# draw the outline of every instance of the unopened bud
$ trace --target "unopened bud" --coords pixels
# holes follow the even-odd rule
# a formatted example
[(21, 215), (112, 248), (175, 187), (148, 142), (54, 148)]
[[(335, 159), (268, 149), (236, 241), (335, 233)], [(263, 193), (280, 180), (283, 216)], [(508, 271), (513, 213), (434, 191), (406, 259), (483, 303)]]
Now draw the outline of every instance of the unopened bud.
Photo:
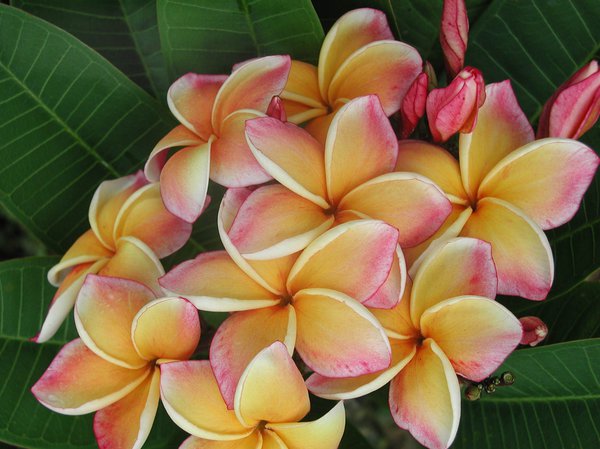
[(269, 104), (266, 112), (268, 116), (272, 117), (284, 122), (287, 121), (287, 116), (281, 98), (278, 96), (274, 96)]
[(481, 388), (478, 387), (478, 385), (469, 385), (465, 390), (464, 395), (465, 393), (465, 398), (470, 401), (475, 401), (481, 398)]
[(513, 373), (509, 371), (507, 371), (502, 373), (500, 377), (501, 383), (501, 385), (506, 386), (514, 384), (515, 380), (515, 377)]
[(547, 326), (540, 318), (532, 316), (520, 318), (520, 320), (523, 330), (522, 338), (521, 339), (520, 344), (524, 345), (535, 346), (539, 343), (544, 340), (548, 333), (548, 329)]

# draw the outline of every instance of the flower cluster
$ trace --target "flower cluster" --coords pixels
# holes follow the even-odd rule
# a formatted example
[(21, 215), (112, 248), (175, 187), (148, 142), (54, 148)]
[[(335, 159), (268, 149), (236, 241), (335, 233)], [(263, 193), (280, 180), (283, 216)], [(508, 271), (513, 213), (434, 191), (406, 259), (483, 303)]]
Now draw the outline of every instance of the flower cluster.
[[(551, 287), (555, 268), (545, 231), (567, 222), (575, 213), (600, 161), (595, 152), (575, 139), (592, 126), (600, 113), (600, 74), (596, 61), (577, 72), (545, 105), (536, 137), (508, 81), (486, 85), (479, 69), (463, 66), (469, 28), (463, 1), (445, 1), (441, 38), (450, 80), (446, 87), (438, 87), (431, 69), (411, 46), (394, 40), (384, 13), (370, 9), (353, 10), (338, 20), (327, 34), (316, 66), (278, 54), (239, 63), (229, 76), (186, 74), (169, 88), (168, 105), (180, 124), (155, 145), (142, 172), (100, 184), (90, 206), (90, 226), (49, 273), (49, 281), (59, 287), (36, 341), (49, 340), (73, 308), (79, 339), (66, 344), (31, 391), (44, 406), (63, 414), (95, 413), (94, 429), (100, 449), (140, 449), (148, 436), (160, 400), (174, 422), (190, 434), (181, 449), (265, 448), (334, 449), (340, 444), (345, 424), (344, 400), (365, 395), (389, 383), (389, 405), (394, 421), (430, 449), (447, 448), (453, 443), (460, 419), (461, 384), (484, 381), (519, 344), (536, 345), (549, 329), (536, 317), (517, 318), (494, 299), (498, 293), (543, 301)], [(193, 224), (207, 206), (209, 180), (226, 187), (216, 222), (224, 250), (205, 252), (164, 272), (159, 260), (185, 245)], [(231, 313), (210, 336), (208, 361), (197, 349), (202, 331), (198, 311)], [(316, 421), (301, 421), (310, 411), (309, 394), (340, 401)], [(430, 140), (406, 140), (427, 118)], [(458, 135), (458, 159), (442, 144)], [(398, 116), (400, 142), (393, 128)]]

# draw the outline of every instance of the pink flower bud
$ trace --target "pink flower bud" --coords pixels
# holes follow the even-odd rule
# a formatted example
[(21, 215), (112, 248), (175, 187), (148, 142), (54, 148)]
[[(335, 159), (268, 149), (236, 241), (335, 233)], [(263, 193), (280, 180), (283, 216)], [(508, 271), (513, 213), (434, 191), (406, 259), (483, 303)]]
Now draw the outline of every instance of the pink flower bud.
[(593, 126), (600, 116), (600, 71), (598, 62), (594, 60), (575, 73), (572, 77), (559, 87), (552, 97), (548, 100), (544, 107), (541, 115), (537, 134), (537, 138), (550, 137), (560, 137), (577, 139)]
[(431, 91), (427, 99), (426, 106), (429, 125), (433, 138), (437, 142), (444, 142), (457, 132), (470, 133), (473, 129), (476, 123), (478, 110), (485, 100), (485, 85), (481, 72), (477, 69), (466, 66), (446, 88), (435, 89)]
[(453, 77), (463, 68), (468, 38), (469, 24), (465, 2), (464, 0), (444, 0), (441, 23), (440, 34), (440, 41), (443, 52), (447, 70), (450, 76)]
[(523, 328), (523, 334), (521, 339), (520, 344), (524, 345), (535, 346), (539, 343), (544, 340), (548, 333), (548, 329), (547, 326), (540, 318), (532, 316), (524, 317), (519, 319)]
[(428, 75), (424, 72), (419, 74), (417, 78), (413, 82), (406, 94), (402, 102), (400, 111), (401, 121), (401, 135), (402, 139), (406, 139), (414, 130), (418, 122), (424, 114), (425, 110), (428, 88)]
[(284, 122), (287, 121), (287, 117), (281, 98), (278, 96), (274, 96), (268, 106), (266, 113), (269, 116), (277, 119)]

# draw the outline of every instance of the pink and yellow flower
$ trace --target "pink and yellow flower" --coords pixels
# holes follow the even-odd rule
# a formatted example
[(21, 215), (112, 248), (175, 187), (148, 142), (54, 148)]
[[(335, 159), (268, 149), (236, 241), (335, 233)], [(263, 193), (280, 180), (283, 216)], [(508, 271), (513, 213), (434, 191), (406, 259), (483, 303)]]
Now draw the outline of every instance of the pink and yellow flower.
[(201, 310), (235, 312), (221, 324), (213, 339), (210, 352), (211, 363), (226, 403), (232, 407), (236, 387), (245, 367), (258, 352), (275, 341), (284, 341), (291, 355), (295, 349), (307, 365), (317, 372), (332, 377), (361, 375), (389, 367), (390, 348), (382, 328), (367, 307), (393, 307), (400, 299), (407, 278), (402, 254), (397, 245), (397, 230), (381, 221), (363, 220), (342, 224), (319, 237), (301, 253), (267, 261), (244, 260), (227, 237), (232, 218), (250, 192), (245, 189), (232, 189), (224, 198), (219, 219), (222, 239), (229, 253), (221, 252), (203, 253), (193, 260), (182, 263), (160, 279), (160, 285), (170, 294), (185, 297)]
[(282, 95), (290, 122), (297, 124), (308, 122), (306, 128), (319, 142), (324, 142), (330, 124), (336, 111), (347, 102), (355, 98), (371, 94), (378, 95), (386, 115), (389, 116), (398, 111), (402, 100), (413, 81), (421, 71), (422, 61), (417, 51), (409, 45), (394, 40), (384, 12), (366, 8), (351, 11), (340, 18), (326, 35), (320, 53), (318, 67), (299, 61), (292, 61), (290, 76)]
[[(244, 124), (247, 119), (263, 116), (273, 96), (280, 94), (287, 80), (290, 67), (289, 56), (269, 56), (246, 62), (235, 69), (229, 77), (222, 75), (201, 75), (190, 73), (177, 80), (168, 90), (168, 104), (172, 112), (181, 124), (175, 128), (157, 144), (150, 155), (145, 168), (146, 177), (154, 181), (160, 180), (162, 197), (168, 210), (177, 216), (189, 222), (195, 222), (205, 206), (209, 178), (222, 185), (230, 187), (246, 186), (264, 183), (271, 178), (254, 159), (247, 145), (244, 135)], [(174, 147), (183, 147), (171, 156), (167, 159), (169, 150)]]
[(433, 179), (447, 194), (453, 204), (453, 212), (434, 237), (420, 246), (406, 251), (409, 266), (413, 265), (425, 248), (434, 240), (441, 241), (458, 235), (477, 238), (491, 243), (498, 274), (500, 294), (516, 295), (533, 300), (542, 300), (547, 296), (553, 281), (554, 265), (549, 242), (543, 231), (565, 224), (577, 211), (583, 195), (591, 182), (600, 160), (593, 150), (578, 141), (559, 138), (549, 138), (534, 141), (533, 131), (517, 102), (509, 82), (487, 85), (486, 101), (480, 110), (477, 124), (472, 133), (459, 135), (459, 163), (444, 149), (425, 142), (409, 141), (401, 142), (396, 169), (416, 172)]
[(179, 219), (166, 210), (161, 199), (158, 184), (149, 184), (141, 171), (136, 174), (101, 183), (95, 193), (89, 208), (89, 220), (91, 228), (76, 241), (57, 264), (48, 272), (48, 281), (59, 288), (54, 297), (45, 320), (39, 333), (33, 340), (41, 343), (46, 341), (54, 335), (70, 311), (87, 274), (91, 273), (136, 280), (151, 288), (158, 295), (161, 291), (157, 281), (164, 272), (159, 259), (173, 253), (185, 244), (191, 233), (191, 225)]
[(286, 346), (280, 342), (274, 342), (255, 356), (245, 369), (236, 390), (233, 410), (228, 408), (221, 395), (214, 375), (208, 361), (173, 362), (161, 365), (161, 397), (167, 411), (175, 423), (192, 435), (181, 445), (179, 449), (337, 449), (343, 434), (345, 425), (345, 413), (343, 403), (339, 403), (330, 411), (318, 420), (310, 422), (299, 422), (310, 410), (309, 396), (303, 378), (288, 353)]
[(409, 430), (418, 441), (430, 449), (446, 449), (452, 444), (460, 422), (460, 389), (458, 376), (479, 382), (493, 373), (518, 344), (522, 336), (521, 323), (508, 310), (493, 300), (496, 294), (496, 273), (490, 245), (482, 241), (469, 238), (457, 238), (446, 242), (428, 255), (415, 274), (412, 288), (407, 288), (405, 296), (393, 310), (373, 310), (387, 331), (392, 349), (392, 363), (390, 368), (377, 373), (338, 380), (314, 373), (306, 382), (311, 393), (330, 399), (348, 399), (368, 394), (391, 381), (389, 396), (390, 409), (395, 422), (402, 428)]
[(393, 173), (398, 153), (397, 139), (377, 97), (372, 95), (353, 100), (342, 107), (332, 121), (324, 147), (306, 131), (295, 125), (267, 117), (247, 121), (246, 127), (247, 140), (258, 162), (283, 186), (264, 186), (255, 190), (242, 205), (229, 231), (229, 237), (245, 258), (258, 260), (278, 258), (301, 250), (320, 234), (339, 223), (360, 218), (370, 218), (384, 220), (399, 230), (399, 243), (403, 248), (417, 245), (432, 235), (446, 219), (451, 209), (450, 203), (441, 190), (429, 179), (413, 173)]
[(179, 298), (157, 298), (151, 290), (136, 281), (93, 275), (88, 275), (81, 289), (75, 310), (76, 323), (80, 338), (69, 343), (60, 351), (47, 370), (33, 387), (32, 392), (43, 405), (54, 411), (69, 415), (77, 415), (95, 412), (94, 431), (100, 449), (140, 449), (149, 434), (157, 410), (160, 393), (160, 364), (174, 360), (186, 360), (195, 351), (200, 337), (200, 324), (197, 309), (186, 300)]

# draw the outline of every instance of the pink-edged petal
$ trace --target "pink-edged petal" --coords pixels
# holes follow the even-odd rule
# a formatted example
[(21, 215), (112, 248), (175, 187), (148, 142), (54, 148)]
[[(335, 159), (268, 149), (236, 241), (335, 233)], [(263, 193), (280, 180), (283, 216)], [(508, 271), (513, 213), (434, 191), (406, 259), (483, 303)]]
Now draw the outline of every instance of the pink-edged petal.
[(354, 188), (369, 180), (378, 176), (392, 171), (395, 165), (397, 156), (397, 139), (394, 132), (377, 96), (370, 95), (352, 100), (340, 109), (333, 119), (328, 132), (325, 148), (325, 171), (328, 195), (331, 202), (336, 205), (343, 196)]
[(168, 152), (171, 148), (178, 147), (198, 146), (206, 142), (207, 140), (202, 139), (195, 133), (191, 131), (183, 125), (179, 125), (172, 130), (156, 144), (149, 156), (144, 168), (144, 172), (148, 180), (152, 182), (159, 182), (161, 171), (167, 160)]
[(502, 159), (511, 152), (534, 139), (533, 130), (518, 103), (509, 81), (487, 85), (485, 102), (478, 112), (477, 124), (471, 134), (461, 134), (459, 141), (460, 167), (464, 187), (470, 198), (475, 200), (480, 183), (490, 170)]
[(432, 181), (418, 174), (403, 172), (396, 172), (382, 175), (368, 181), (359, 186), (345, 196), (339, 204), (339, 210), (349, 210), (361, 213), (365, 217), (382, 220), (397, 228), (399, 232), (399, 244), (403, 247), (412, 247), (422, 242), (434, 234), (450, 214), (452, 209), (452, 205), (446, 196)]
[(209, 440), (192, 436), (188, 437), (179, 447), (178, 449), (265, 449), (263, 443), (263, 439), (260, 432), (254, 431), (249, 436), (234, 440), (223, 441), (215, 440)]
[(103, 181), (96, 190), (90, 204), (88, 216), (91, 227), (96, 236), (107, 249), (115, 251), (115, 241), (113, 235), (113, 230), (119, 213), (126, 200), (137, 190), (148, 182), (141, 171), (138, 173), (112, 180)]
[(117, 249), (115, 254), (97, 273), (103, 276), (118, 277), (133, 280), (145, 285), (153, 291), (156, 296), (160, 296), (162, 291), (158, 283), (158, 278), (164, 275), (164, 270), (160, 262), (157, 257), (148, 246), (138, 239), (131, 237), (123, 237), (117, 243)]
[(511, 153), (494, 167), (482, 182), (478, 192), (478, 197), (483, 198), (488, 196), (504, 200), (518, 207), (538, 224), (544, 230), (555, 228), (569, 221), (578, 210), (583, 196), (590, 184), (600, 163), (600, 159), (592, 149), (581, 143), (573, 140), (554, 138), (547, 138), (532, 142)]
[(502, 200), (493, 198), (485, 198), (478, 201), (477, 207), (463, 228), (461, 235), (480, 239), (489, 242), (492, 246), (492, 255), (497, 269), (499, 294), (516, 295), (533, 300), (543, 300), (547, 295), (553, 282), (554, 272), (554, 265), (552, 253), (548, 240), (542, 229), (530, 218), (516, 207)]
[(346, 419), (344, 406), (343, 402), (339, 402), (326, 414), (315, 421), (298, 423), (267, 423), (266, 428), (272, 430), (284, 442), (287, 449), (303, 449), (307, 448), (334, 449), (338, 448), (344, 432)]
[(94, 263), (85, 263), (75, 266), (62, 281), (52, 300), (45, 318), (40, 330), (37, 335), (32, 338), (32, 342), (43, 343), (52, 338), (72, 310), (81, 287), (87, 275), (91, 273), (95, 275), (108, 261), (108, 259), (102, 259)]
[(158, 407), (160, 396), (160, 371), (156, 368), (152, 375), (148, 376), (138, 387), (126, 396), (113, 404), (98, 411), (94, 417), (94, 432), (99, 449), (141, 449), (150, 433)]
[(64, 255), (58, 264), (54, 265), (48, 272), (48, 279), (49, 283), (58, 288), (73, 269), (82, 264), (94, 263), (103, 258), (110, 258), (114, 252), (106, 248), (98, 239), (93, 231), (90, 229), (80, 236)]
[(291, 64), (290, 56), (277, 55), (258, 58), (250, 61), (236, 69), (223, 85), (216, 98), (212, 114), (213, 128), (219, 136), (222, 124), (231, 113), (243, 109), (251, 109), (261, 112), (265, 112), (272, 97), (280, 94), (286, 83)]
[(357, 398), (368, 394), (382, 387), (392, 380), (410, 361), (416, 353), (417, 346), (413, 340), (402, 340), (390, 339), (390, 343), (392, 352), (392, 360), (390, 368), (370, 374), (355, 377), (339, 378), (330, 378), (317, 374), (313, 374), (307, 379), (306, 383), (307, 387), (312, 394), (326, 399), (337, 400), (343, 400)]
[(422, 69), (422, 60), (416, 49), (407, 44), (392, 40), (384, 40), (370, 43), (362, 47), (349, 56), (339, 68), (331, 81), (328, 92), (329, 103), (334, 104), (338, 98), (351, 99), (372, 94), (377, 95), (387, 116), (392, 115), (400, 109), (401, 103), (409, 88)]
[(235, 393), (235, 412), (240, 422), (249, 427), (257, 425), (261, 421), (271, 423), (295, 422), (303, 418), (310, 411), (310, 403), (308, 393), (302, 376), (291, 357), (285, 344), (277, 340), (266, 348), (260, 351), (250, 362), (242, 374)]
[(415, 326), (419, 326), (420, 318), (425, 310), (440, 302), (453, 297), (465, 295), (475, 295), (494, 299), (497, 291), (497, 280), (496, 269), (492, 255), (492, 248), (490, 244), (484, 241), (473, 238), (455, 238), (444, 243), (434, 250), (428, 256), (421, 264), (414, 277), (411, 295), (411, 306), (410, 310), (411, 318)]
[(32, 392), (38, 401), (48, 408), (59, 413), (69, 415), (77, 415), (89, 413), (106, 407), (124, 397), (136, 388), (148, 375), (150, 371), (147, 367), (139, 369), (127, 369), (108, 362), (90, 351), (80, 339), (76, 339), (65, 345), (57, 355), (43, 375), (32, 388)]
[(294, 254), (276, 259), (268, 260), (248, 260), (242, 256), (229, 237), (228, 233), (239, 210), (244, 202), (251, 193), (251, 189), (240, 188), (238, 189), (229, 189), (224, 196), (219, 211), (217, 219), (217, 225), (220, 237), (224, 247), (230, 256), (241, 269), (257, 283), (271, 292), (280, 296), (286, 294), (286, 281), (291, 268), (297, 258), (297, 254)]
[(389, 309), (395, 306), (403, 295), (406, 283), (408, 278), (406, 264), (401, 248), (398, 245), (393, 260), (392, 265), (387, 278), (374, 294), (362, 303), (367, 307)]
[[(358, 220), (342, 224), (330, 230), (312, 242), (300, 255), (290, 272), (287, 283), (287, 291), (292, 294), (306, 288), (325, 288), (339, 291), (361, 302), (369, 300), (387, 280), (394, 265), (396, 254), (398, 233), (396, 229), (380, 221), (370, 220)], [(406, 277), (397, 283), (395, 294), (397, 303)]]
[(254, 155), (260, 164), (278, 181), (294, 192), (322, 207), (329, 208), (326, 198), (325, 173), (323, 158), (323, 147), (309, 133), (295, 125), (287, 123), (269, 117), (251, 120), (246, 123), (246, 135), (248, 143)]
[(375, 9), (365, 8), (351, 11), (343, 15), (333, 26), (327, 34), (321, 48), (318, 70), (319, 85), (322, 98), (327, 98), (330, 83), (339, 68), (350, 55), (362, 47), (374, 41), (394, 39), (384, 13)]
[(162, 403), (173, 422), (187, 432), (197, 437), (213, 440), (238, 440), (251, 434), (254, 429), (248, 429), (240, 424), (234, 411), (228, 409), (220, 393), (219, 388), (209, 362), (204, 360), (165, 363), (160, 365), (161, 376), (160, 385)]
[(131, 337), (138, 355), (146, 360), (185, 360), (193, 354), (199, 342), (201, 333), (199, 316), (196, 308), (188, 301), (182, 298), (171, 297), (157, 299), (145, 305), (136, 315), (131, 326)]
[(400, 427), (407, 430), (422, 444), (431, 449), (447, 449), (452, 443), (456, 435), (460, 419), (460, 389), (457, 377), (450, 362), (436, 343), (430, 339), (426, 339), (418, 349), (416, 354), (408, 365), (392, 380), (389, 395), (390, 409), (395, 422)]
[(460, 170), (458, 162), (448, 151), (441, 147), (424, 141), (412, 140), (400, 140), (398, 146), (399, 150), (395, 170), (402, 172), (413, 172), (425, 176), (437, 184), (448, 196), (453, 203), (464, 204), (468, 203), (468, 197), (462, 184)]
[(211, 153), (211, 141), (203, 144), (184, 148), (176, 152), (166, 163), (160, 175), (161, 196), (168, 211), (191, 224), (197, 219), (204, 209), (208, 189)]
[(225, 251), (216, 251), (201, 254), (192, 260), (181, 263), (160, 279), (160, 284), (165, 292), (170, 295), (184, 297), (193, 303), (198, 309), (216, 312), (248, 310), (276, 305), (280, 302), (280, 297), (267, 290), (242, 271)]
[(389, 367), (391, 360), (391, 351), (389, 341), (377, 319), (361, 304), (348, 296), (336, 291), (320, 288), (303, 289), (294, 295), (292, 302), (297, 316), (297, 335), (296, 348), (303, 360), (313, 371), (328, 377), (350, 377), (373, 373)]
[(136, 351), (131, 338), (131, 328), (134, 318), (140, 309), (155, 298), (153, 292), (142, 284), (126, 279), (93, 275), (89, 274), (86, 278), (80, 291), (75, 307), (75, 321), (79, 335), (88, 348), (109, 362), (128, 368), (136, 369), (145, 366), (147, 361), (141, 358)]
[(213, 143), (211, 150), (211, 159), (210, 176), (212, 180), (224, 186), (231, 187), (241, 187), (265, 183), (273, 178), (267, 172), (255, 158), (246, 139), (245, 132), (245, 124), (247, 120), (251, 120), (263, 116), (255, 111), (249, 110), (240, 110), (233, 113), (226, 118), (221, 127), (221, 132), (219, 136)]
[(462, 296), (441, 302), (428, 309), (422, 314), (420, 322), (421, 331), (424, 337), (433, 339), (453, 365), (455, 372), (466, 378), (476, 381), (481, 381), (493, 373), (520, 342), (522, 335), (522, 327), (518, 319), (507, 309), (498, 303), (479, 296)]
[(167, 101), (170, 109), (173, 114), (184, 126), (193, 131), (207, 142), (212, 133), (211, 114), (217, 93), (228, 77), (225, 75), (201, 75), (192, 73), (188, 73), (175, 81), (168, 90), (167, 97)]
[(325, 212), (323, 208), (294, 193), (282, 185), (268, 185), (255, 190), (243, 203), (231, 227), (229, 234), (231, 241), (246, 259), (272, 259), (292, 254), (303, 249), (316, 238), (332, 226), (334, 221), (334, 216)]
[(191, 224), (170, 213), (165, 207), (161, 198), (159, 183), (154, 183), (141, 188), (131, 195), (123, 205), (116, 221), (113, 233), (115, 242), (122, 236), (132, 236), (138, 238), (148, 245), (159, 258), (166, 257), (181, 248), (188, 240), (191, 234), (192, 228)]
[(211, 344), (210, 353), (210, 361), (225, 401), (229, 408), (233, 408), (235, 393), (239, 380), (250, 361), (263, 349), (269, 346), (276, 341), (284, 342), (291, 356), (293, 352), (296, 339), (296, 315), (293, 307), (288, 305), (235, 313), (225, 320), (218, 329)]

